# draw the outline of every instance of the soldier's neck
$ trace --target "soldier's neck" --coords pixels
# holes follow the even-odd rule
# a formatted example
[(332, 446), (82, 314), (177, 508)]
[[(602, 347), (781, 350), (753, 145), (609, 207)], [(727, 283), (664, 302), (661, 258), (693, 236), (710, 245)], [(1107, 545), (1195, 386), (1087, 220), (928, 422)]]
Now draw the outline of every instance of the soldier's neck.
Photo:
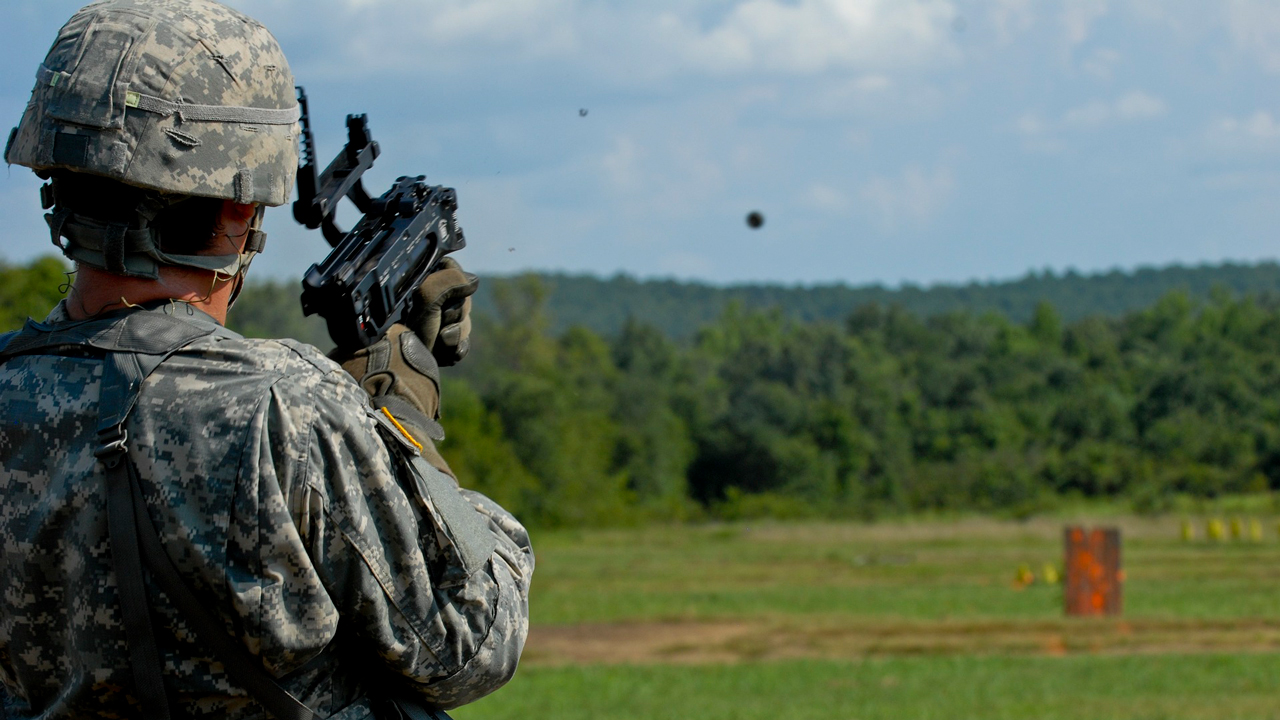
[(157, 280), (116, 275), (95, 268), (80, 265), (66, 302), (68, 313), (72, 319), (79, 320), (130, 306), (158, 300), (172, 300), (192, 304), (221, 323), (225, 324), (228, 306), (236, 281), (216, 277), (213, 272), (169, 266), (161, 266)]

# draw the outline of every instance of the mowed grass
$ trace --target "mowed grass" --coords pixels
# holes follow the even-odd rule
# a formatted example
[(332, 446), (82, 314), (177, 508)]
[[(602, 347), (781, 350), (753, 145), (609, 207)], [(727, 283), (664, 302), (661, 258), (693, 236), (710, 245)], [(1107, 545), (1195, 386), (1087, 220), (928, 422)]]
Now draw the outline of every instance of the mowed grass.
[[(1064, 620), (1060, 586), (1040, 582), (1045, 565), (1062, 566), (1062, 520), (1002, 521), (979, 519), (859, 523), (764, 523), (535, 534), (538, 563), (531, 606), (534, 628), (521, 670), (507, 688), (454, 714), (461, 720), (509, 718), (735, 718), (1228, 718), (1280, 718), (1280, 541), (1273, 518), (1262, 541), (1183, 542), (1179, 518), (1109, 517), (1104, 524), (1120, 526), (1124, 535), (1125, 613), (1123, 620)], [(1038, 582), (1021, 588), (1013, 580), (1021, 564), (1036, 572)]]
[[(1024, 523), (975, 519), (949, 522), (925, 521), (866, 525), (830, 523), (671, 527), (574, 533), (549, 533), (535, 536), (538, 564), (531, 609), (535, 625), (646, 620), (715, 619), (787, 615), (829, 615), (892, 619), (1046, 619), (1061, 617), (1061, 589), (1039, 583), (1021, 591), (1011, 588), (1018, 567), (1025, 564), (1039, 576), (1045, 564), (1062, 567), (1062, 521), (1036, 520)], [(1262, 542), (1182, 542), (1179, 518), (1154, 519), (1119, 518), (1107, 521), (1124, 531), (1125, 601), (1127, 617), (1197, 619), (1280, 617), (1280, 542), (1272, 522)]]
[(457, 720), (553, 718), (559, 720), (928, 720), (1006, 719), (1261, 720), (1280, 718), (1275, 685), (1280, 673), (1280, 655), (1240, 656), (1215, 655), (1036, 658), (927, 658), (693, 666), (596, 666), (523, 669), (511, 686), (473, 705), (453, 711)]

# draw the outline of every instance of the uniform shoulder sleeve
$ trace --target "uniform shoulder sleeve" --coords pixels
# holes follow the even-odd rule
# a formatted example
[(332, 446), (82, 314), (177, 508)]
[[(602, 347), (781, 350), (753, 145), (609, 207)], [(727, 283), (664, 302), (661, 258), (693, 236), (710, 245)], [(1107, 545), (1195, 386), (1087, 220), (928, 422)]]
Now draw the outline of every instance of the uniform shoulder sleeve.
[(366, 393), (335, 364), (315, 351), (298, 357), (314, 370), (283, 377), (273, 388), (274, 417), (287, 427), (299, 465), (284, 478), (290, 511), (320, 577), (339, 614), (368, 640), (369, 656), (359, 662), (384, 665), (391, 676), (400, 678), (404, 690), (431, 704), (447, 708), (473, 701), (505, 683), (513, 673), (527, 633), (528, 585), (534, 561), (525, 529), (503, 509), (481, 495), (461, 490), (453, 479), (434, 469), (398, 438), (396, 428), (370, 408)]

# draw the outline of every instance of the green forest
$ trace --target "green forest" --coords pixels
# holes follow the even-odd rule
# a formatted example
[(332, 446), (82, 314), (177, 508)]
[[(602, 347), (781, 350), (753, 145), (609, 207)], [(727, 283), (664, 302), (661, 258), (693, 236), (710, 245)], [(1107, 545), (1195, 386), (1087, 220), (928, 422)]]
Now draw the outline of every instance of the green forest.
[[(976, 510), (1027, 516), (1079, 498), (1119, 499), (1146, 513), (1167, 509), (1179, 497), (1202, 498), (1280, 488), (1280, 303), (1269, 288), (1223, 280), (1212, 291), (1188, 282), (1139, 307), (1123, 307), (1118, 297), (1141, 298), (1140, 291), (1113, 292), (1103, 304), (1101, 288), (1123, 286), (1112, 275), (1094, 276), (1101, 291), (1093, 298), (1084, 281), (1067, 309), (1047, 291), (1026, 316), (983, 307), (917, 308), (891, 293), (881, 302), (858, 303), (837, 317), (797, 317), (794, 306), (761, 306), (733, 297), (693, 333), (671, 328), (667, 316), (630, 315), (611, 332), (556, 320), (555, 281), (531, 275), (487, 281), (471, 357), (446, 373), (442, 419), (449, 434), (441, 449), (461, 478), (539, 526), (615, 525), (662, 519), (824, 516), (865, 518), (925, 511)], [(293, 284), (254, 284), (232, 314), (231, 326), (247, 334), (319, 340), (323, 324), (300, 316)], [(60, 261), (43, 259), (27, 266), (0, 266), (0, 329), (16, 327), (26, 315), (43, 316), (65, 279)], [(1202, 274), (1275, 279), (1274, 265), (1202, 267)], [(1168, 286), (1189, 270), (1178, 268), (1131, 276), (1136, 286)], [(1010, 285), (1010, 309), (1036, 294), (1025, 279)], [(1053, 286), (1064, 278), (1036, 276)]]
[[(1016, 280), (922, 287), (908, 283), (896, 288), (873, 285), (854, 287), (842, 284), (799, 286), (753, 284), (722, 287), (670, 280), (640, 281), (622, 274), (606, 279), (578, 275), (546, 274), (539, 276), (548, 289), (547, 311), (556, 333), (578, 324), (605, 335), (615, 335), (630, 317), (643, 318), (674, 338), (690, 339), (703, 327), (716, 321), (727, 306), (734, 302), (748, 308), (779, 308), (785, 317), (805, 321), (841, 321), (857, 308), (870, 303), (896, 305), (924, 317), (960, 310), (997, 312), (1019, 323), (1031, 320), (1039, 303), (1049, 301), (1068, 323), (1092, 315), (1116, 316), (1150, 306), (1170, 291), (1183, 290), (1193, 297), (1206, 298), (1217, 287), (1238, 294), (1280, 294), (1280, 265), (1269, 262), (1250, 265), (1239, 264), (1187, 267), (1141, 268), (1128, 273), (1117, 270), (1099, 274), (1032, 272)], [(491, 310), (494, 293), (512, 278), (485, 278), (475, 301), (481, 311)]]

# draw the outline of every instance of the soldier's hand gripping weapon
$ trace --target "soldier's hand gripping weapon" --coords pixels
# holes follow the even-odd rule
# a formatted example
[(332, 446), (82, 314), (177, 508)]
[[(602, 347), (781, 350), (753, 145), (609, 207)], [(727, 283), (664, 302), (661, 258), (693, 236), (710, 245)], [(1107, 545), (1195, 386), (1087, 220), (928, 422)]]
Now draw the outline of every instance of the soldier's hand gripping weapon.
[[(375, 200), (364, 189), (360, 178), (381, 153), (378, 144), (371, 139), (365, 114), (347, 116), (348, 143), (322, 173), (318, 171), (305, 90), (298, 88), (302, 130), (302, 164), (298, 173), (298, 199), (293, 206), (295, 220), (311, 229), (320, 228), (333, 250), (323, 261), (310, 267), (303, 280), (302, 306), (305, 315), (319, 314), (326, 319), (329, 335), (338, 347), (354, 350), (372, 345), (411, 310), (415, 290), (447, 254), (465, 247), (465, 240), (456, 218), (457, 203), (455, 189), (427, 185), (424, 176), (400, 177), (392, 188)], [(345, 195), (364, 215), (350, 232), (339, 230), (334, 219), (336, 205)]]

